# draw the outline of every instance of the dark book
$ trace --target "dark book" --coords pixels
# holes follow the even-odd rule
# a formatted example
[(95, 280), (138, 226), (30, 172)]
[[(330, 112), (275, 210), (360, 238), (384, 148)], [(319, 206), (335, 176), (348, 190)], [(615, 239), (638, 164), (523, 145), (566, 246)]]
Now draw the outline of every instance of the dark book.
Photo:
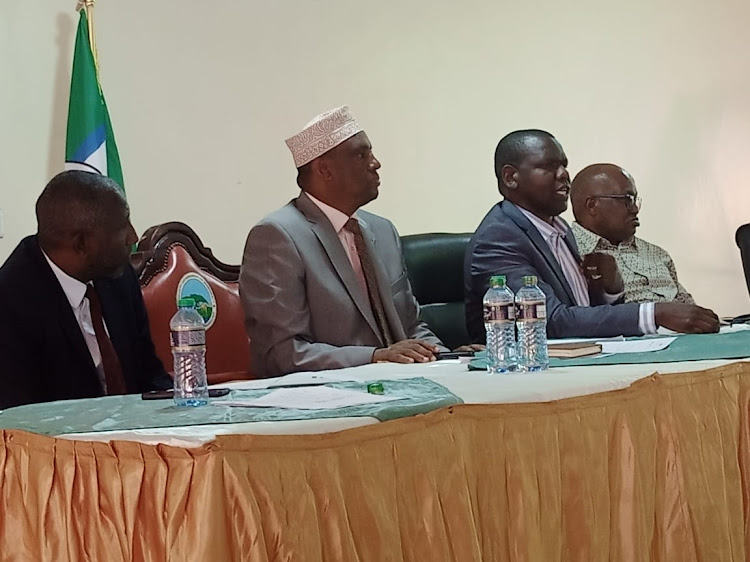
[(590, 342), (583, 342), (579, 343), (560, 343), (550, 344), (548, 347), (548, 356), (551, 358), (574, 358), (598, 354), (602, 352), (602, 348), (601, 344)]

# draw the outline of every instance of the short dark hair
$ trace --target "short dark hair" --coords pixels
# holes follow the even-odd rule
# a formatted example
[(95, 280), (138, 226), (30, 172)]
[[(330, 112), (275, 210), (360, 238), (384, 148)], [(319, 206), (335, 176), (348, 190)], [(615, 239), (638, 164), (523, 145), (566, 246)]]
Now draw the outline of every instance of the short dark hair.
[(40, 243), (44, 247), (53, 248), (69, 234), (77, 231), (94, 229), (106, 225), (112, 218), (114, 209), (119, 210), (127, 206), (119, 185), (112, 179), (96, 173), (77, 170), (69, 170), (56, 175), (46, 186), (36, 203), (37, 232)]
[(501, 139), (496, 146), (494, 158), (495, 176), (501, 184), (501, 174), (502, 168), (506, 165), (510, 165), (518, 167), (525, 155), (525, 147), (529, 139), (550, 138), (554, 139), (553, 135), (543, 130), (535, 129), (528, 129), (514, 131), (508, 134)]

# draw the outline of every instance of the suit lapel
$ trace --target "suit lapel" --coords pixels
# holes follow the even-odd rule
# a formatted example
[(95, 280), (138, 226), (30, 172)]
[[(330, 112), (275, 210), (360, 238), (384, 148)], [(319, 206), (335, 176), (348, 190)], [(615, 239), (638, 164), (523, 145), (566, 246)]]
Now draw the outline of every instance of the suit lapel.
[[(543, 257), (557, 278), (559, 283), (570, 300), (571, 305), (577, 303), (573, 292), (566, 278), (558, 261), (555, 257), (550, 248), (537, 229), (525, 215), (510, 202), (504, 201), (502, 204), (502, 209), (528, 236), (532, 243)], [(572, 235), (569, 228), (568, 233), (565, 238), (565, 242), (570, 247), (569, 239)], [(573, 254), (576, 259), (580, 260), (577, 249)]]
[(566, 235), (564, 239), (565, 243), (571, 252), (577, 263), (581, 264), (581, 256), (572, 230), (566, 222), (567, 231)]
[(323, 247), (330, 260), (333, 267), (351, 298), (366, 321), (376, 335), (381, 338), (367, 295), (363, 292), (342, 244), (329, 220), (325, 215), (303, 192), (294, 203), (311, 224), (311, 228)]
[(381, 297), (381, 301), (384, 309), (391, 333), (395, 341), (400, 341), (406, 338), (405, 331), (394, 302), (390, 283), (385, 269), (380, 258), (377, 245), (377, 240), (365, 220), (360, 219), (360, 226), (362, 230), (364, 240), (375, 272), (377, 287)]

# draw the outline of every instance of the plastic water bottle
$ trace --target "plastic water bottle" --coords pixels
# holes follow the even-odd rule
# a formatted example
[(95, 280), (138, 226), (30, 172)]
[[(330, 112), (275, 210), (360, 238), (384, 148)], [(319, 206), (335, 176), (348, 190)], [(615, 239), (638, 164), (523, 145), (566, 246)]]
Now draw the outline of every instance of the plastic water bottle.
[(483, 311), (486, 334), (487, 370), (491, 373), (502, 373), (516, 370), (517, 365), (515, 327), (515, 316), (514, 295), (506, 284), (506, 279), (504, 275), (490, 277), (489, 288), (483, 299)]
[(519, 370), (528, 371), (538, 371), (547, 369), (549, 364), (547, 346), (546, 323), (546, 297), (544, 293), (537, 285), (537, 276), (523, 276), (524, 285), (515, 296), (516, 308), (516, 318), (518, 334), (518, 364)]
[(194, 308), (195, 304), (193, 299), (186, 298), (178, 300), (178, 310), (170, 321), (171, 343), (174, 365), (174, 403), (179, 406), (199, 406), (208, 404), (208, 395), (205, 362), (206, 338), (205, 324), (202, 318)]

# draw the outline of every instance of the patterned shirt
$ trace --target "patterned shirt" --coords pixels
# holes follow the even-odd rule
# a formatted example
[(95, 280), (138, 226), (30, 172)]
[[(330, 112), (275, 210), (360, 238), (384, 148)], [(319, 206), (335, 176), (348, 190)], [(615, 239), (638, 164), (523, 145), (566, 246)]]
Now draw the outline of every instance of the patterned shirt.
[(623, 279), (625, 291), (624, 296), (625, 302), (669, 302), (674, 301), (683, 303), (694, 304), (693, 298), (679, 282), (674, 264), (668, 253), (660, 247), (635, 237), (616, 246), (605, 239), (574, 222), (572, 229), (582, 255), (594, 252), (599, 252), (612, 255), (615, 259)]

